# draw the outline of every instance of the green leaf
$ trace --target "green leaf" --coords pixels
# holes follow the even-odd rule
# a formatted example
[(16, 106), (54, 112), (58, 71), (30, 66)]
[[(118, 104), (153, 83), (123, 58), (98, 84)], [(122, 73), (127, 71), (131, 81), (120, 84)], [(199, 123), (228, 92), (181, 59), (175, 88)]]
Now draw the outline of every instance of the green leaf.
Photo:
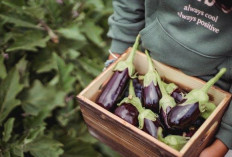
[(44, 35), (40, 32), (36, 31), (28, 31), (23, 34), (18, 35), (15, 39), (14, 43), (6, 50), (8, 52), (20, 50), (35, 51), (37, 51), (37, 47), (43, 48), (46, 47), (46, 43), (48, 42), (50, 38), (49, 36), (45, 37), (42, 36)]
[(23, 88), (23, 84), (22, 86), (19, 82), (19, 78), (20, 79), (18, 71), (15, 68), (11, 70), (5, 79), (4, 79), (0, 85), (0, 122), (0, 126), (2, 122), (14, 108), (20, 104), (20, 100), (16, 99), (16, 97)]
[(108, 146), (104, 144), (99, 142), (98, 145), (97, 145), (100, 150), (104, 155), (104, 156), (109, 157), (121, 157), (120, 154), (119, 154), (113, 150)]
[(65, 137), (64, 142), (63, 140), (64, 146), (64, 152), (63, 157), (100, 157), (101, 155), (95, 150), (94, 149), (91, 144), (87, 143), (77, 139), (68, 137)]
[(75, 82), (75, 78), (71, 76), (71, 72), (73, 71), (74, 67), (72, 64), (65, 64), (65, 63), (60, 57), (56, 55), (56, 59), (59, 73), (59, 82), (61, 87), (63, 91), (69, 92), (71, 91), (73, 87), (73, 83)]
[(95, 77), (99, 75), (102, 71), (103, 67), (96, 62), (94, 61), (96, 60), (90, 59), (86, 58), (88, 57), (84, 57), (79, 59), (78, 60), (80, 64), (83, 68), (84, 69), (90, 74), (93, 76), (95, 76)]
[(87, 8), (89, 6), (94, 6), (96, 10), (100, 11), (101, 10), (105, 9), (104, 6), (104, 4), (102, 0), (87, 0), (86, 3)]
[(103, 29), (95, 24), (95, 22), (89, 19), (88, 18), (88, 22), (87, 20), (82, 27), (82, 32), (84, 32), (88, 38), (90, 40), (94, 43), (99, 46), (104, 46), (104, 44), (101, 36), (103, 32)]
[(78, 75), (76, 75), (77, 80), (78, 80), (82, 87), (86, 87), (92, 80), (94, 78), (90, 76), (90, 75), (80, 68), (78, 70)]
[(53, 86), (46, 86), (42, 85), (40, 81), (36, 80), (35, 80), (31, 88), (25, 91), (22, 95), (22, 106), (25, 112), (30, 115), (34, 115), (36, 116), (41, 112), (43, 111), (50, 112), (55, 108), (57, 107), (61, 107), (65, 105), (64, 101), (66, 93), (63, 91), (61, 91), (57, 90), (57, 88)]
[(42, 136), (34, 140), (34, 142), (30, 143), (25, 146), (25, 151), (29, 151), (34, 157), (59, 157), (62, 153), (63, 155), (63, 151), (61, 147), (64, 146), (61, 143), (51, 138), (46, 136)]
[(77, 25), (73, 25), (65, 28), (61, 28), (56, 31), (59, 33), (64, 37), (68, 39), (70, 39), (80, 41), (85, 41), (85, 37), (80, 31), (79, 27)]
[(68, 55), (70, 59), (75, 59), (80, 56), (80, 52), (75, 50), (76, 49), (69, 49), (68, 51)]
[(17, 27), (19, 27), (32, 28), (38, 29), (41, 28), (36, 25), (32, 23), (21, 19), (17, 17), (9, 16), (2, 14), (0, 14), (0, 19), (4, 20), (5, 23), (11, 23), (15, 25)]
[(9, 142), (7, 141), (11, 138), (11, 134), (12, 132), (15, 119), (13, 118), (9, 118), (5, 124), (4, 125), (4, 130), (2, 134), (3, 134), (3, 141), (5, 142)]
[[(48, 51), (44, 51), (42, 52), (41, 52), (34, 58), (33, 63), (33, 70), (37, 71), (35, 72), (37, 73), (41, 73), (48, 72), (54, 69), (57, 69), (56, 59), (55, 56), (55, 52), (52, 53)], [(42, 61), (44, 62), (41, 62)]]
[(0, 54), (0, 68), (1, 66), (0, 71), (0, 79), (4, 79), (7, 75), (7, 73), (6, 68), (4, 64), (4, 60), (3, 55)]
[(27, 68), (28, 66), (28, 61), (26, 59), (26, 55), (21, 58), (23, 59), (19, 59), (21, 60), (16, 64), (16, 68), (20, 75), (20, 83), (24, 85), (24, 87), (28, 87), (29, 85), (29, 73)]

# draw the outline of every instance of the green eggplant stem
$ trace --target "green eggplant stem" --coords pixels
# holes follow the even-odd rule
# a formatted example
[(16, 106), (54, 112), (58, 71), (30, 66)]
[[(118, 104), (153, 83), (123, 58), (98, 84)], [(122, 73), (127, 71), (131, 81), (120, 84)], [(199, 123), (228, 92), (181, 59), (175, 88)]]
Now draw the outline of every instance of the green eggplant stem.
[(147, 50), (145, 50), (145, 53), (147, 57), (148, 62), (149, 66), (148, 64), (148, 70), (149, 72), (153, 72), (154, 70), (154, 68), (153, 63), (149, 54)]
[(138, 34), (136, 38), (136, 40), (133, 46), (132, 50), (127, 59), (126, 62), (133, 64), (133, 60), (136, 52), (137, 50), (137, 46), (138, 48), (140, 38), (140, 34)]
[(157, 78), (157, 79), (159, 86), (162, 96), (164, 96), (168, 95), (168, 94), (165, 88), (164, 87), (160, 77), (157, 71), (155, 71)]
[(133, 81), (131, 80), (130, 79), (129, 86), (129, 95), (133, 96), (131, 97), (136, 97), (136, 96), (133, 85)]
[(202, 92), (203, 90), (206, 94), (208, 92), (209, 88), (215, 84), (226, 71), (226, 68), (221, 68), (223, 69), (220, 69), (219, 73), (212, 78), (202, 87)]

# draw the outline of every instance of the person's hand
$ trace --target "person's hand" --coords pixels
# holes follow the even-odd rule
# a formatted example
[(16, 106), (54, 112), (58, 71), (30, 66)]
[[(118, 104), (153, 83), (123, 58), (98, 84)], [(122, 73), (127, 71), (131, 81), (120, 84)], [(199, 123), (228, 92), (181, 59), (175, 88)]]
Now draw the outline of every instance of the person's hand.
[(106, 60), (104, 69), (102, 70), (104, 70), (110, 65), (117, 60), (120, 56), (120, 54), (116, 53), (114, 53), (110, 52), (110, 54), (108, 58), (108, 60)]
[(226, 145), (218, 139), (216, 139), (210, 146), (204, 149), (201, 153), (199, 157), (224, 157), (225, 155), (228, 151), (228, 149)]
[(108, 60), (116, 59), (120, 57), (120, 54), (116, 53), (110, 53), (109, 58), (108, 56)]

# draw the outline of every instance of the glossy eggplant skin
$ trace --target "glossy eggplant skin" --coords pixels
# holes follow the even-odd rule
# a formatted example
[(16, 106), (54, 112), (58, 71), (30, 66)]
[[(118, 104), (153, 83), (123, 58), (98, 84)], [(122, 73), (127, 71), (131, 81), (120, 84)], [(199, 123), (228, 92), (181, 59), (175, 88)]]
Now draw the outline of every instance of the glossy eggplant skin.
[(171, 95), (174, 99), (176, 102), (176, 103), (180, 103), (184, 101), (184, 100), (183, 96), (187, 93), (179, 88), (176, 88), (171, 94)]
[(158, 84), (156, 87), (152, 81), (147, 87), (143, 87), (143, 106), (148, 109), (150, 109), (155, 112), (158, 113), (159, 111), (159, 101), (161, 97), (160, 90), (158, 86)]
[[(143, 93), (142, 95), (143, 92), (142, 87), (143, 89), (142, 85), (137, 78), (133, 78), (135, 79), (131, 79), (133, 80), (133, 84), (135, 92), (136, 98), (137, 96), (140, 100), (142, 104), (143, 102), (143, 97), (142, 99)], [(129, 85), (127, 85), (124, 93), (122, 97), (121, 96), (121, 100), (126, 97), (128, 97), (129, 93)]]
[(158, 137), (158, 128), (161, 127), (163, 128), (163, 126), (160, 120), (157, 118), (156, 121), (153, 121), (145, 118), (144, 121), (144, 126), (142, 130), (146, 132), (152, 136), (156, 138)]
[(110, 111), (113, 111), (116, 107), (117, 100), (118, 100), (120, 95), (126, 86), (129, 80), (128, 68), (127, 68), (122, 71), (115, 71), (113, 75), (109, 81), (104, 88), (101, 94), (98, 98), (96, 102), (98, 104), (104, 108)]
[(185, 132), (185, 137), (192, 137), (195, 133), (200, 127), (203, 123), (204, 123), (205, 119), (201, 117), (198, 117), (196, 121), (192, 123), (192, 124), (189, 128), (188, 126), (188, 130), (187, 128)]
[(123, 119), (129, 123), (135, 126), (138, 126), (138, 117), (139, 113), (137, 109), (132, 104), (126, 103), (124, 103), (122, 104), (115, 109), (114, 114)]
[(186, 128), (192, 124), (199, 116), (200, 115), (199, 104), (197, 101), (196, 103), (192, 104), (188, 104), (183, 106), (179, 105), (176, 106), (169, 112), (168, 117), (168, 124), (171, 128), (176, 129), (182, 129)]
[(169, 105), (166, 110), (166, 112), (164, 112), (163, 108), (160, 109), (160, 113), (163, 123), (164, 124), (166, 129), (171, 129), (171, 128), (168, 124), (168, 115), (171, 110), (171, 108)]

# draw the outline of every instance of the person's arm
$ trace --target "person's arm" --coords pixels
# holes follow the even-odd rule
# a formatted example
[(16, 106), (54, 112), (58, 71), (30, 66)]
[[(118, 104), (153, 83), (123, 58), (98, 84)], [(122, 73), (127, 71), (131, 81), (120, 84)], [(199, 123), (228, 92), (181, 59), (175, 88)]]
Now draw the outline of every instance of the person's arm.
[(115, 53), (122, 54), (128, 47), (132, 46), (135, 40), (137, 35), (138, 35), (140, 30), (144, 28), (145, 23), (144, 12), (144, 0), (113, 0), (113, 5), (114, 13), (110, 16), (108, 21), (109, 25), (109, 30), (107, 35), (112, 39), (111, 47), (110, 50)]
[(224, 157), (227, 152), (228, 152), (228, 148), (227, 147), (221, 140), (217, 139), (210, 145), (210, 146), (204, 149), (201, 153), (199, 157)]
[[(216, 134), (216, 138), (217, 138), (212, 145), (203, 150), (200, 156), (201, 157), (209, 157), (207, 156), (214, 157), (224, 157), (228, 150), (228, 149), (232, 149), (232, 117), (231, 119), (232, 113), (232, 100), (224, 115), (222, 119), (218, 133)], [(232, 86), (230, 89), (230, 93), (232, 93)]]

